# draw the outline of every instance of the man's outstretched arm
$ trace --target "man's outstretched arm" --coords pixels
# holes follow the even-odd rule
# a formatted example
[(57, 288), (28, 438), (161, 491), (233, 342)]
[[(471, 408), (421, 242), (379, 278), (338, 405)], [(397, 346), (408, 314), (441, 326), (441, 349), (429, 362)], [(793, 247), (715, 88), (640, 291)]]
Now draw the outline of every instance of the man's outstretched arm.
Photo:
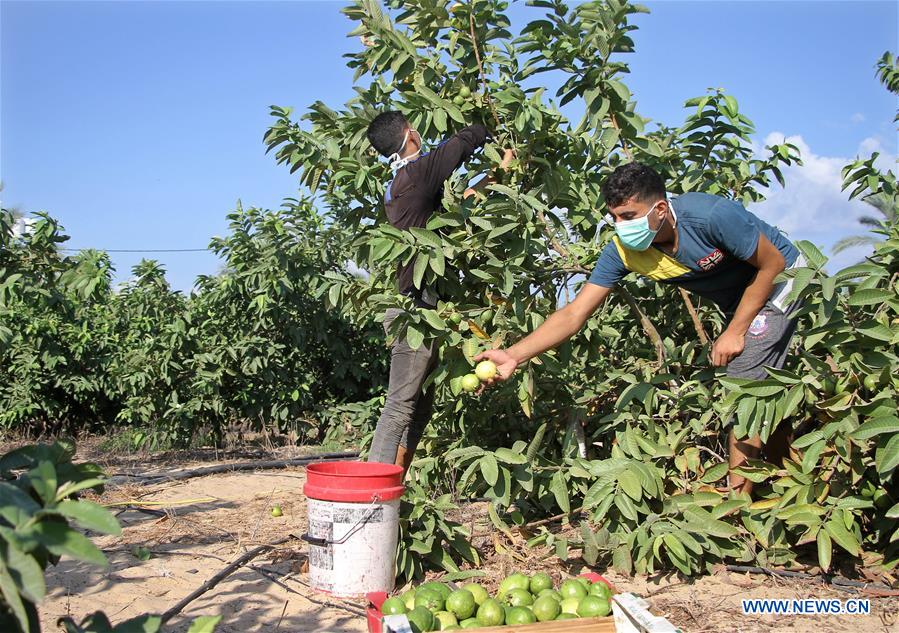
[(416, 172), (416, 179), (428, 192), (437, 193), (443, 187), (444, 183), (465, 161), (469, 159), (475, 150), (485, 144), (488, 138), (488, 130), (482, 125), (476, 123), (464, 128), (438, 145), (409, 166)]
[(576, 296), (575, 300), (553, 313), (548, 319), (529, 335), (508, 349), (489, 350), (477, 355), (476, 361), (488, 359), (496, 363), (498, 370), (497, 378), (488, 382), (508, 379), (520, 365), (537, 355), (555, 347), (569, 338), (579, 331), (587, 320), (603, 303), (611, 292), (610, 288), (587, 283)]

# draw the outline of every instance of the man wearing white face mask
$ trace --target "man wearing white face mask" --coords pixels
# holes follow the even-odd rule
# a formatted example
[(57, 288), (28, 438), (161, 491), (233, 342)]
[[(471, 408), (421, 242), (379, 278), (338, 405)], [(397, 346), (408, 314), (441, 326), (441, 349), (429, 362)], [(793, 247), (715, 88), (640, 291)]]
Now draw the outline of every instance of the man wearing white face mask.
[[(484, 125), (474, 124), (464, 128), (428, 152), (422, 153), (422, 138), (401, 112), (392, 111), (379, 114), (368, 127), (367, 136), (374, 148), (390, 161), (393, 177), (386, 187), (385, 208), (387, 219), (394, 228), (405, 230), (415, 227), (424, 228), (433, 214), (440, 210), (444, 183), (489, 137)], [(405, 339), (398, 338), (392, 343), (390, 374), (386, 401), (378, 422), (369, 452), (369, 460), (396, 464), (408, 469), (425, 426), (430, 418), (433, 399), (433, 387), (423, 392), (422, 385), (438, 359), (432, 343), (413, 349)], [(413, 282), (413, 263), (397, 266), (397, 291), (411, 298), (417, 307), (431, 308), (436, 305), (438, 299), (435, 288), (416, 288)], [(493, 180), (488, 176), (464, 192), (468, 198)], [(389, 309), (384, 316), (385, 332), (401, 311), (397, 309)], [(514, 155), (508, 149), (500, 167), (506, 169)]]
[[(730, 199), (699, 193), (686, 193), (673, 200), (667, 197), (663, 180), (652, 168), (635, 162), (616, 168), (601, 189), (610, 213), (606, 220), (615, 225), (616, 234), (602, 252), (592, 274), (573, 302), (551, 315), (539, 328), (508, 349), (487, 351), (477, 357), (493, 360), (498, 366), (498, 380), (506, 380), (520, 364), (572, 337), (601, 305), (621, 279), (632, 271), (661, 283), (674, 284), (715, 302), (728, 318), (728, 325), (712, 346), (711, 359), (714, 366), (726, 366), (729, 376), (757, 379), (768, 377), (764, 367), (782, 368), (796, 323), (793, 315), (798, 306), (783, 304), (791, 286), (790, 282), (773, 283), (776, 276), (786, 268), (805, 265), (798, 250), (785, 235)], [(731, 430), (728, 441), (730, 469), (758, 456), (762, 447), (759, 436), (738, 440)], [(778, 464), (788, 452), (790, 429), (782, 423), (765, 444), (766, 459)], [(750, 493), (753, 483), (732, 472), (729, 477), (730, 487)]]

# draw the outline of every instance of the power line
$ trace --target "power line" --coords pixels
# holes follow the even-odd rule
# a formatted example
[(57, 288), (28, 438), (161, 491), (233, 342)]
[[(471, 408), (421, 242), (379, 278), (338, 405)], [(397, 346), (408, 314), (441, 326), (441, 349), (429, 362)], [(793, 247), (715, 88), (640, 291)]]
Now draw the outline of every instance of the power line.
[(85, 250), (94, 250), (103, 251), (109, 253), (159, 253), (182, 252), (205, 252), (210, 251), (213, 249), (205, 248), (171, 249), (105, 249), (95, 248), (91, 249), (85, 248), (61, 248), (60, 251), (71, 252), (79, 252)]

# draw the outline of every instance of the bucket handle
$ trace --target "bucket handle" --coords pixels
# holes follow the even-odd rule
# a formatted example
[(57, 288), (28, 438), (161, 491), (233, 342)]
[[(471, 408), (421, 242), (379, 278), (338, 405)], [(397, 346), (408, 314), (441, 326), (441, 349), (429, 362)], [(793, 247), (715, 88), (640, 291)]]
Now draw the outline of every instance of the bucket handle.
[(356, 533), (373, 514), (374, 506), (380, 501), (380, 497), (376, 492), (372, 497), (372, 504), (367, 508), (367, 512), (363, 513), (359, 520), (353, 525), (341, 539), (337, 540), (332, 540), (321, 537), (313, 536), (307, 533), (303, 534), (300, 538), (313, 546), (322, 547), (329, 545), (345, 543), (352, 535)]
[(300, 538), (308, 543), (313, 546), (324, 547), (333, 542), (327, 539), (319, 537), (312, 536), (307, 533), (306, 534), (302, 534)]

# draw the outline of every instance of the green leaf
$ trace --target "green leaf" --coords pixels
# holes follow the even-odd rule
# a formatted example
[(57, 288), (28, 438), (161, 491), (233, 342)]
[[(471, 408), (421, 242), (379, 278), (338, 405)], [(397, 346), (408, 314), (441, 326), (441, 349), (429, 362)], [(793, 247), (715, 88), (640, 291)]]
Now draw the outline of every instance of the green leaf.
[(422, 288), (423, 277), (428, 267), (429, 261), (429, 257), (427, 253), (419, 253), (416, 257), (413, 269), (413, 283), (416, 288)]
[(521, 454), (504, 447), (500, 447), (495, 451), (495, 455), (498, 460), (510, 464), (523, 464), (527, 463), (527, 458)]
[(700, 523), (691, 523), (691, 532), (697, 532), (723, 538), (729, 538), (739, 534), (739, 530), (734, 526), (719, 520), (705, 520)]
[(726, 108), (728, 112), (732, 117), (736, 117), (738, 114), (738, 105), (736, 100), (733, 96), (729, 95), (724, 95), (724, 99), (726, 104)]
[(212, 633), (217, 625), (221, 620), (223, 616), (201, 616), (195, 619), (191, 624), (187, 632), (188, 633)]
[(32, 469), (27, 473), (31, 484), (34, 489), (43, 500), (45, 504), (51, 504), (55, 501), (57, 489), (57, 477), (56, 470), (53, 464), (45, 460), (41, 460), (36, 467)]
[(832, 556), (832, 542), (830, 537), (826, 530), (819, 530), (816, 537), (817, 545), (818, 560), (820, 568), (825, 572), (829, 570)]
[(678, 539), (672, 533), (664, 533), (663, 538), (664, 542), (670, 553), (674, 554), (679, 559), (683, 561), (689, 560), (688, 559), (686, 551)]
[[(162, 625), (161, 616), (148, 614), (145, 614), (128, 620), (118, 625), (113, 628), (113, 633), (158, 633)], [(201, 631), (212, 631), (222, 616), (202, 616), (193, 621), (204, 620), (214, 620), (210, 628), (202, 628)], [(193, 631), (193, 623), (188, 631)]]
[(633, 564), (630, 549), (627, 544), (621, 544), (613, 551), (612, 560), (612, 566), (619, 572), (629, 576), (633, 569)]
[(411, 325), (407, 327), (406, 334), (406, 343), (413, 349), (418, 349), (422, 346), (424, 339), (424, 334)]
[(869, 439), (883, 433), (899, 433), (899, 417), (892, 415), (888, 415), (872, 419), (866, 422), (850, 433), (850, 437), (861, 440)]
[(436, 249), (441, 249), (444, 244), (438, 234), (433, 231), (423, 228), (413, 227), (408, 230), (421, 242)]
[(888, 290), (876, 289), (862, 289), (852, 293), (847, 301), (850, 306), (860, 306), (881, 304), (891, 299), (895, 298), (895, 293)]
[(748, 505), (750, 501), (743, 499), (735, 499), (731, 500), (725, 500), (711, 508), (710, 512), (715, 519), (719, 519), (732, 513), (733, 511)]
[(557, 503), (563, 512), (568, 513), (571, 511), (568, 489), (563, 475), (561, 471), (557, 471), (553, 476), (549, 488), (555, 498)]
[(639, 477), (634, 471), (629, 469), (621, 472), (618, 476), (619, 484), (626, 494), (636, 501), (640, 501), (642, 497), (642, 488)]
[(807, 449), (803, 457), (801, 466), (804, 473), (810, 473), (817, 467), (819, 458), (821, 453), (827, 446), (827, 442), (822, 439)]
[(447, 327), (446, 323), (438, 314), (434, 309), (421, 309), (419, 312), (428, 324), (433, 328), (437, 330), (443, 330)]
[(65, 500), (58, 504), (55, 510), (64, 516), (75, 521), (83, 528), (106, 534), (121, 535), (121, 528), (115, 517), (103, 507), (95, 503), (84, 500)]
[(441, 277), (445, 274), (445, 258), (444, 253), (440, 250), (436, 250), (429, 258), (429, 263), (435, 274)]
[(21, 631), (30, 631), (28, 614), (25, 606), (19, 593), (18, 587), (9, 570), (6, 565), (0, 565), (0, 591), (8, 607), (13, 613), (18, 622)]
[(703, 483), (713, 483), (723, 478), (728, 473), (728, 465), (725, 461), (714, 465), (706, 470), (700, 480)]
[(36, 502), (26, 493), (17, 487), (9, 483), (0, 481), (0, 515), (15, 527), (20, 526), (26, 522), (37, 512), (41, 509), (41, 506)]
[(750, 383), (743, 386), (741, 390), (743, 393), (760, 398), (766, 398), (780, 393), (786, 389), (784, 385), (776, 381), (770, 380), (763, 380)]
[(791, 417), (795, 414), (804, 397), (804, 390), (802, 385), (796, 385), (789, 390), (784, 402), (783, 416), (786, 418)]
[(857, 331), (866, 336), (881, 341), (889, 343), (894, 339), (894, 334), (892, 330), (884, 324), (871, 320), (859, 326)]
[(588, 522), (583, 522), (581, 525), (581, 534), (584, 545), (583, 556), (588, 565), (594, 565), (598, 559), (599, 551), (595, 536)]
[(76, 481), (67, 482), (58, 488), (56, 496), (56, 500), (59, 501), (76, 493), (86, 489), (98, 488), (104, 485), (105, 481), (99, 478), (89, 478), (75, 482)]
[(801, 250), (807, 261), (816, 269), (822, 269), (828, 259), (812, 242), (805, 240), (798, 240), (796, 243), (797, 247)]
[(33, 556), (22, 551), (12, 542), (6, 542), (6, 553), (0, 559), (8, 568), (11, 576), (15, 581), (19, 591), (26, 599), (34, 603), (40, 602), (44, 598), (46, 591), (43, 570)]
[(105, 567), (107, 563), (105, 556), (88, 538), (63, 523), (41, 522), (31, 528), (31, 531), (38, 541), (42, 544), (53, 554), (60, 556), (69, 556), (73, 558)]
[(878, 472), (884, 477), (895, 469), (899, 464), (899, 433), (891, 437), (883, 448), (876, 451), (875, 460)]
[(617, 494), (619, 495), (613, 495), (613, 501), (616, 507), (623, 516), (632, 521), (637, 521), (638, 517), (637, 510), (629, 496)]
[(845, 550), (854, 556), (858, 556), (859, 552), (859, 544), (854, 534), (848, 530), (846, 528), (842, 521), (832, 518), (825, 525), (825, 529), (832, 539)]
[(488, 485), (492, 486), (496, 484), (499, 474), (498, 466), (496, 458), (493, 453), (485, 453), (480, 460), (480, 468), (483, 476)]
[(499, 516), (493, 503), (488, 503), (488, 516), (495, 527), (506, 535), (509, 540), (514, 542), (514, 538), (511, 531), (508, 526)]
[(542, 444), (547, 428), (548, 423), (544, 422), (538, 428), (528, 446), (526, 453), (526, 458), (528, 462), (533, 462)]

